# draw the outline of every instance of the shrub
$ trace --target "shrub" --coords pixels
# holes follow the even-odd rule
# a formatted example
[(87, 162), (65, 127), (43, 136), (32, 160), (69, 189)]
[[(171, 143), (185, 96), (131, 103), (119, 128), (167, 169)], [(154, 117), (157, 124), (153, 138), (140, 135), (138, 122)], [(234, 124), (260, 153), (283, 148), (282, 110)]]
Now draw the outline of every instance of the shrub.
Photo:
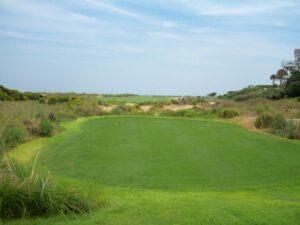
[(184, 110), (174, 111), (168, 110), (166, 111), (162, 111), (159, 115), (159, 116), (163, 116), (178, 117), (183, 117), (192, 118), (202, 116), (206, 113), (204, 111), (190, 110)]
[(21, 126), (15, 123), (9, 123), (11, 124), (4, 125), (4, 126), (0, 128), (0, 150), (2, 151), (6, 150), (11, 147), (13, 147), (20, 143), (24, 140), (24, 134), (23, 130)]
[(98, 116), (103, 115), (103, 113), (101, 109), (98, 105), (98, 102), (96, 98), (90, 97), (86, 97), (82, 99), (78, 98), (74, 98), (74, 102), (70, 106), (74, 108), (75, 115), (76, 114), (80, 116)]
[(54, 104), (63, 103), (67, 103), (71, 100), (70, 99), (68, 96), (64, 96), (58, 95), (57, 96), (53, 96), (49, 97), (48, 102), (48, 104)]
[(218, 109), (217, 108), (213, 108), (211, 111), (212, 114), (216, 114), (218, 111)]
[(5, 219), (22, 218), (31, 216), (48, 216), (53, 214), (72, 213), (84, 213), (90, 211), (91, 204), (85, 199), (79, 196), (77, 193), (54, 187), (47, 175), (36, 174), (34, 170), (34, 164), (32, 168), (26, 167), (14, 160), (1, 160), (0, 171), (0, 206), (1, 204), (0, 213), (0, 218)]
[(38, 120), (24, 120), (23, 123), (27, 131), (31, 134), (35, 136), (39, 135), (40, 133), (40, 126)]
[(296, 139), (300, 140), (300, 124), (292, 121), (289, 121), (287, 124), (286, 131), (287, 137), (290, 139)]
[(228, 108), (226, 109), (221, 109), (221, 110), (218, 115), (219, 115), (219, 117), (226, 119), (234, 118), (235, 117), (239, 115), (239, 113), (233, 109)]
[(283, 135), (285, 133), (287, 126), (287, 121), (283, 115), (279, 114), (277, 115), (272, 119), (271, 126), (274, 134), (281, 135)]
[(38, 100), (40, 102), (38, 103), (45, 104), (46, 102), (45, 98), (41, 98)]
[(118, 105), (118, 106), (112, 109), (111, 113), (115, 115), (119, 115), (126, 114), (130, 111), (130, 108), (124, 105)]
[(51, 136), (53, 132), (54, 128), (54, 127), (51, 122), (47, 119), (41, 119), (39, 123), (39, 132), (41, 136)]
[(236, 96), (234, 99), (234, 101), (240, 102), (245, 101), (246, 101), (252, 98), (251, 95), (238, 95), (240, 96)]
[(53, 112), (49, 112), (51, 113), (48, 113), (47, 117), (50, 121), (55, 122), (57, 119), (57, 117), (55, 113)]
[(296, 97), (300, 96), (300, 81), (297, 81), (292, 83), (288, 86), (287, 91), (287, 95), (290, 97)]
[(265, 104), (266, 105), (262, 105), (260, 106), (255, 109), (256, 113), (260, 115), (266, 113), (270, 111), (270, 110), (269, 106)]
[(108, 106), (108, 104), (105, 100), (101, 99), (98, 101), (98, 105), (104, 106)]
[(256, 118), (255, 123), (255, 127), (260, 129), (263, 128), (267, 128), (271, 126), (273, 120), (273, 116), (267, 113), (265, 113), (261, 115)]
[(264, 93), (265, 98), (269, 99), (270, 100), (276, 100), (280, 99), (284, 97), (285, 93), (284, 89), (280, 88), (275, 88), (271, 87), (273, 88), (268, 88)]

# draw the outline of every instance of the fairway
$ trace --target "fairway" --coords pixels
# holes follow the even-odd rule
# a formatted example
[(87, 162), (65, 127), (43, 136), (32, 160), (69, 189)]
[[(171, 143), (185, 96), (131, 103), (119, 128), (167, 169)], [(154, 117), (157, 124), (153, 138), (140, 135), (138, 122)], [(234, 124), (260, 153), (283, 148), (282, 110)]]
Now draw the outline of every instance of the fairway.
[[(95, 212), (94, 217), (75, 218), (72, 224), (143, 224), (269, 224), (299, 224), (300, 207), (299, 186), (300, 164), (300, 143), (248, 131), (234, 124), (200, 120), (167, 118), (119, 116), (87, 119), (71, 124), (66, 132), (49, 139), (41, 140), (21, 146), (16, 152), (21, 158), (34, 153), (36, 148), (40, 153), (38, 163), (39, 168), (46, 168), (62, 182), (71, 180), (88, 192), (92, 191), (109, 199), (109, 205)], [(11, 224), (42, 224), (63, 224), (64, 218), (21, 221), (16, 221)]]

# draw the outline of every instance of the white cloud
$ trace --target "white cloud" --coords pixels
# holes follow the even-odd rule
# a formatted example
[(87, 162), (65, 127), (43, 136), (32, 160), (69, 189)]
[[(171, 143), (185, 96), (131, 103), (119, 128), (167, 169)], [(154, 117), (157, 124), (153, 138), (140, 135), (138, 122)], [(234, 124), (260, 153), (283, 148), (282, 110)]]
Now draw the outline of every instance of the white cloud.
[(256, 2), (252, 4), (246, 1), (233, 5), (228, 2), (222, 4), (211, 1), (185, 0), (178, 0), (178, 3), (200, 15), (207, 16), (228, 16), (249, 15), (253, 14), (272, 13), (281, 10), (295, 7), (300, 4), (295, 1), (288, 1), (290, 0), (283, 1), (271, 0), (266, 3)]
[(61, 7), (56, 6), (35, 1), (36, 2), (28, 1), (21, 1), (5, 0), (1, 0), (0, 5), (2, 9), (15, 13), (16, 13), (28, 16), (34, 16), (40, 18), (49, 19), (57, 21), (72, 22), (95, 22), (95, 19), (91, 17), (81, 14), (69, 11), (66, 10)]
[(82, 1), (77, 1), (77, 3), (84, 4), (88, 6), (93, 7), (94, 10), (106, 11), (109, 12), (123, 16), (124, 16), (140, 20), (144, 20), (144, 17), (141, 15), (137, 13), (115, 6), (111, 4), (105, 3), (102, 1), (88, 0), (84, 0)]

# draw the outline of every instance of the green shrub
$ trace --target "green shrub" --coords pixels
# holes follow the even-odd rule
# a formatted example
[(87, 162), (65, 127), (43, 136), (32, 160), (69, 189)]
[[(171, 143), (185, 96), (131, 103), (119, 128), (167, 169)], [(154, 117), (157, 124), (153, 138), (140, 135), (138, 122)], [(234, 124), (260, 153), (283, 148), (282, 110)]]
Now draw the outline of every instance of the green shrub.
[(115, 115), (119, 115), (126, 114), (129, 112), (130, 112), (130, 108), (124, 105), (120, 105), (116, 106), (116, 107), (112, 109), (111, 113)]
[(98, 101), (98, 105), (104, 106), (108, 106), (108, 104), (105, 100), (101, 99)]
[(267, 113), (271, 110), (270, 109), (268, 105), (263, 105), (258, 107), (257, 106), (256, 110), (255, 110), (258, 115), (265, 114), (263, 113)]
[(3, 151), (15, 146), (24, 141), (24, 132), (21, 126), (16, 123), (9, 123), (11, 124), (4, 125), (1, 127), (0, 128), (0, 150)]
[(39, 134), (42, 136), (51, 136), (53, 132), (54, 128), (54, 127), (51, 122), (47, 119), (41, 119), (39, 123)]
[(228, 119), (233, 118), (239, 115), (239, 113), (233, 109), (228, 108), (226, 109), (221, 109), (221, 110), (218, 115), (220, 118)]
[(273, 131), (274, 134), (280, 135), (284, 135), (285, 132), (287, 127), (287, 121), (283, 115), (279, 114), (275, 116), (274, 116), (271, 123), (271, 127)]
[(269, 99), (270, 100), (277, 100), (283, 98), (285, 94), (285, 92), (283, 88), (278, 88), (270, 87), (272, 88), (268, 88), (264, 93), (265, 98)]
[(75, 213), (84, 213), (90, 211), (91, 205), (87, 200), (81, 197), (75, 191), (66, 191), (60, 188), (55, 188), (47, 175), (40, 175), (35, 173), (33, 164), (32, 168), (26, 167), (14, 160), (1, 160), (0, 171), (0, 180), (1, 178), (0, 186), (0, 219), (9, 219), (29, 217), (40, 216), (48, 216), (56, 214)]
[(272, 115), (267, 113), (264, 113), (262, 114), (256, 118), (255, 123), (255, 127), (260, 129), (265, 128), (266, 128), (270, 127), (273, 121), (273, 117)]
[(203, 111), (191, 110), (182, 110), (176, 111), (169, 110), (165, 111), (162, 111), (159, 115), (159, 116), (163, 116), (178, 117), (183, 117), (192, 118), (201, 116), (205, 113)]
[(287, 124), (286, 130), (286, 134), (289, 139), (295, 139), (300, 140), (300, 124), (296, 122), (290, 121)]
[(288, 86), (287, 91), (287, 95), (290, 97), (296, 97), (300, 96), (300, 81), (297, 81), (292, 83)]
[(41, 98), (38, 100), (40, 102), (38, 103), (45, 104), (46, 102), (45, 98)]
[(243, 95), (239, 95), (233, 98), (234, 101), (239, 102), (247, 101), (248, 100), (259, 97), (260, 96), (256, 93), (251, 93), (249, 94)]
[(212, 114), (216, 114), (218, 111), (218, 109), (217, 108), (213, 108), (211, 111)]

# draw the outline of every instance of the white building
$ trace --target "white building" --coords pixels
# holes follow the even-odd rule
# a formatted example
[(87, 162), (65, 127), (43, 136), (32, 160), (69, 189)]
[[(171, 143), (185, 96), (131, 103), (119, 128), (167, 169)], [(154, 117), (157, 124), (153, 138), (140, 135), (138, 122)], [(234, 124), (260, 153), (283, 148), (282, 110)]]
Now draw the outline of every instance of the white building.
[(300, 49), (295, 49), (294, 53), (295, 57), (295, 62), (298, 67), (299, 70), (300, 68)]
[(295, 57), (294, 61), (283, 61), (281, 65), (282, 65), (283, 69), (284, 69), (289, 72), (293, 71), (294, 70), (300, 70), (300, 49), (295, 49), (294, 52), (294, 57)]

